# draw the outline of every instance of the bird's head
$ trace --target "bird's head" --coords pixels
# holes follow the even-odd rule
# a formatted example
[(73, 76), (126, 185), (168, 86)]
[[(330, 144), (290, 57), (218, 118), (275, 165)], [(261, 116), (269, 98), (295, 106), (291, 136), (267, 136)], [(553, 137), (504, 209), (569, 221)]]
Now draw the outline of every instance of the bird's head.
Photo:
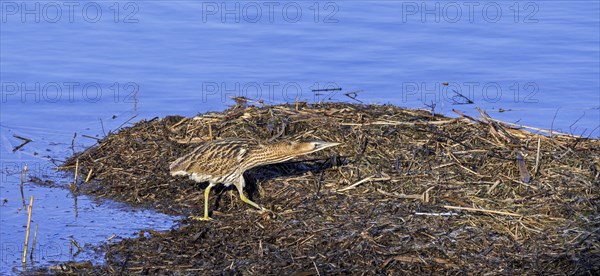
[(314, 140), (310, 141), (299, 141), (291, 142), (290, 146), (292, 151), (296, 153), (299, 155), (307, 154), (322, 150), (331, 147), (339, 145), (340, 143), (320, 141), (318, 140)]

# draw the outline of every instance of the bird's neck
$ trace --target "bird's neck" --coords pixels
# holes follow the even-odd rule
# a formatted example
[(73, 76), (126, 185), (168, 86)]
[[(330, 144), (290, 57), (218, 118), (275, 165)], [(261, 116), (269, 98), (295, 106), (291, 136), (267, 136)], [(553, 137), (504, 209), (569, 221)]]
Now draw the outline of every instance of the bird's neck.
[(297, 156), (302, 154), (296, 154), (292, 153), (287, 150), (282, 146), (277, 145), (273, 145), (268, 148), (263, 150), (258, 150), (251, 153), (248, 157), (247, 162), (242, 162), (244, 168), (248, 169), (260, 166), (284, 162), (292, 159)]

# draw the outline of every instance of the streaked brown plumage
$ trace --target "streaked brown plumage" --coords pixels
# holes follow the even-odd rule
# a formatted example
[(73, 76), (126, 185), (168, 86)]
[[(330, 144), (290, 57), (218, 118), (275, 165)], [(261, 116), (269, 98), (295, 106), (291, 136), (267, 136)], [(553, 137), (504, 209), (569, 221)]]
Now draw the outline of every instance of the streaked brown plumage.
[(249, 139), (228, 138), (204, 143), (188, 154), (174, 161), (169, 167), (172, 176), (185, 175), (197, 182), (209, 182), (209, 186), (204, 190), (204, 218), (192, 217), (200, 220), (209, 220), (208, 211), (208, 199), (211, 188), (220, 182), (226, 186), (235, 185), (240, 195), (241, 200), (261, 210), (265, 209), (247, 198), (244, 194), (243, 189), (245, 185), (243, 174), (246, 170), (260, 166), (284, 162), (298, 156), (322, 150), (340, 144), (320, 141), (290, 142), (282, 142), (267, 144), (262, 144)]

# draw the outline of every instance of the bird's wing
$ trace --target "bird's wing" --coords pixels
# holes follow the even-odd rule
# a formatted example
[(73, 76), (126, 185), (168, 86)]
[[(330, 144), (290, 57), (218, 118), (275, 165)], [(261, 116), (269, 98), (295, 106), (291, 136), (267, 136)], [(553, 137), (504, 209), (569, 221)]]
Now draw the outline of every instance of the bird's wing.
[(197, 178), (218, 178), (231, 173), (238, 167), (240, 162), (251, 149), (259, 147), (261, 145), (253, 140), (243, 139), (235, 139), (229, 138), (205, 143), (201, 145), (188, 154), (174, 161), (170, 166), (171, 175), (187, 175), (196, 174)]

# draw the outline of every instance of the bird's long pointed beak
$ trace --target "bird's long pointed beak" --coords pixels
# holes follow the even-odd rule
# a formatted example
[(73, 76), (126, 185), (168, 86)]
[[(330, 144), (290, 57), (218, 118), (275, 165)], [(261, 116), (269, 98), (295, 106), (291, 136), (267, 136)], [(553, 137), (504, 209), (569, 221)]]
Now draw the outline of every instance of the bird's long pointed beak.
[(317, 148), (319, 150), (321, 150), (327, 148), (336, 146), (341, 144), (342, 143), (332, 142), (322, 142), (321, 144), (320, 142)]

